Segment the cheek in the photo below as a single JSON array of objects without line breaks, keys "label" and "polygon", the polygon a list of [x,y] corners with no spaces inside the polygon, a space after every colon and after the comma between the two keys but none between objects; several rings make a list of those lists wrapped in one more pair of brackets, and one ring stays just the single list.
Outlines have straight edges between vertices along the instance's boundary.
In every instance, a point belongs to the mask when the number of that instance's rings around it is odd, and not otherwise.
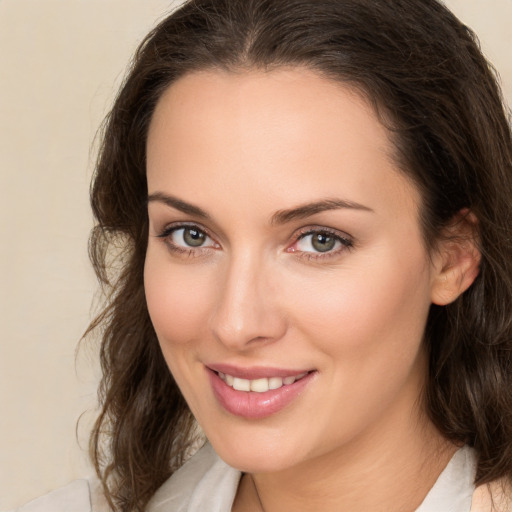
[{"label": "cheek", "polygon": [[425,372],[422,340],[429,307],[429,273],[422,256],[407,264],[391,254],[387,259],[382,253],[374,261],[365,258],[364,265],[351,265],[340,271],[325,276],[320,280],[302,281],[302,287],[307,287],[308,294],[290,286],[290,294],[295,297],[293,323],[299,331],[297,339],[306,340],[314,355],[323,378],[324,391],[316,401],[318,423],[336,425],[327,432],[317,432],[318,442],[323,446],[342,441],[356,435],[380,418],[393,417],[401,411],[410,411],[410,404],[418,398]]},{"label": "cheek", "polygon": [[419,249],[414,257],[401,258],[395,251],[386,250],[350,263],[346,267],[323,275],[320,281],[318,275],[311,277],[311,282],[303,279],[299,288],[290,283],[290,296],[294,296],[295,322],[307,334],[307,338],[316,340],[319,348],[330,354],[353,360],[368,357],[368,363],[377,362],[379,353],[389,358],[396,348],[402,353],[408,350],[417,351],[422,339],[430,303],[430,282],[428,268],[423,251]]},{"label": "cheek", "polygon": [[148,250],[144,273],[145,291],[148,309],[151,319],[164,353],[175,345],[184,345],[200,338],[207,323],[206,320],[211,302],[210,298],[212,289],[211,280],[199,271],[184,271],[164,258],[153,256],[152,252]]}]

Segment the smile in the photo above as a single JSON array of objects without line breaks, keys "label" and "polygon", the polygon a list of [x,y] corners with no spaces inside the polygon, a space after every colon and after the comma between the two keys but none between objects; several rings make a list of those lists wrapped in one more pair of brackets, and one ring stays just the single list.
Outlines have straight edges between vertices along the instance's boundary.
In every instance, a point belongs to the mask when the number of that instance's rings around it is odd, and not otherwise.
[{"label": "smile", "polygon": [[290,385],[306,376],[308,372],[304,372],[295,376],[281,377],[260,378],[251,380],[242,378],[235,377],[231,375],[220,372],[217,372],[220,378],[229,386],[238,391],[263,393],[281,388],[281,387]]},{"label": "smile", "polygon": [[229,365],[216,365],[204,367],[206,368],[213,394],[218,404],[227,412],[233,415],[251,420],[262,419],[275,414],[293,404],[312,384],[316,379],[318,372],[314,370],[308,371],[294,370],[282,370],[267,368],[255,368],[245,369],[233,367]]}]

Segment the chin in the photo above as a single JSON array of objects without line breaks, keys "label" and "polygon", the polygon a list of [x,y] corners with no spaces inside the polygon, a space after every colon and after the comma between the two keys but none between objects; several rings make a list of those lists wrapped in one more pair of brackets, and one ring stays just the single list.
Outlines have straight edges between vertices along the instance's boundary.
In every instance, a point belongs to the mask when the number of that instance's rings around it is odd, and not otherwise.
[{"label": "chin", "polygon": [[299,444],[291,438],[285,434],[274,432],[266,432],[238,434],[232,433],[225,435],[220,434],[219,429],[215,429],[213,436],[206,436],[218,455],[229,465],[243,472],[254,473],[270,473],[284,470],[298,463],[300,458]]},{"label": "chin", "polygon": [[255,474],[264,473],[276,473],[290,468],[295,465],[290,454],[284,454],[266,449],[256,450],[250,449],[236,453],[231,451],[223,450],[220,452],[214,447],[219,456],[229,465],[242,472]]}]

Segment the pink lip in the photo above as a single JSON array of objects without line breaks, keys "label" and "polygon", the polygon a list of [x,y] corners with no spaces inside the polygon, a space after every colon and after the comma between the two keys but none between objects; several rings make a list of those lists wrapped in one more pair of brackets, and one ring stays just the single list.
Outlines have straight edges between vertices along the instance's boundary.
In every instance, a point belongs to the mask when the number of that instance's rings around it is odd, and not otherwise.
[{"label": "pink lip", "polygon": [[[261,393],[238,391],[227,385],[211,367],[206,367],[214,395],[218,402],[225,410],[233,415],[249,419],[262,419],[282,410],[297,398],[314,378],[317,372],[311,372],[299,380],[289,385],[284,385],[280,388]],[[257,375],[251,379],[273,376],[282,376],[275,373],[268,373],[262,374],[263,368],[251,368],[244,372],[236,371],[231,373],[232,369],[226,372],[217,370],[241,378],[248,378],[241,375]],[[285,376],[300,374],[287,372]],[[226,365],[221,366],[226,369]]]}]

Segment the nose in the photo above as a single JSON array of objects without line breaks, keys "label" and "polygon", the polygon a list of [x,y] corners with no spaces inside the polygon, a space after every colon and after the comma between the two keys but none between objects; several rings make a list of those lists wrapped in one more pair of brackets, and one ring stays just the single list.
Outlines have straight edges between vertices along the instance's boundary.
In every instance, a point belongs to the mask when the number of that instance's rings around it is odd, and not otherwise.
[{"label": "nose", "polygon": [[232,257],[219,277],[219,285],[216,304],[211,317],[210,328],[213,335],[220,343],[233,350],[250,350],[264,343],[275,341],[281,338],[286,331],[286,319],[283,313],[283,305],[279,304],[278,293],[279,282],[271,263],[265,263],[261,257],[246,254]]}]

